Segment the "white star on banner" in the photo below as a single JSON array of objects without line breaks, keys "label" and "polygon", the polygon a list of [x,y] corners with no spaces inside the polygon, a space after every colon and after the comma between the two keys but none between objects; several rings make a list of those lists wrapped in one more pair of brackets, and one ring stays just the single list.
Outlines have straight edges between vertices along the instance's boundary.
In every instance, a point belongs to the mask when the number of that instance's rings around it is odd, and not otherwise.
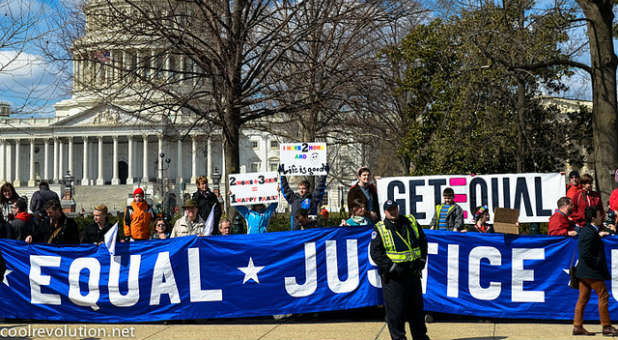
[{"label": "white star on banner", "polygon": [[7,276],[12,272],[11,270],[7,268],[4,274],[3,281],[2,283],[9,287],[10,287],[9,284],[8,279],[7,281]]},{"label": "white star on banner", "polygon": [[257,283],[259,283],[258,274],[258,272],[264,268],[264,266],[255,266],[253,262],[252,257],[250,257],[249,262],[247,267],[238,267],[238,269],[244,273],[244,277],[243,284],[244,284],[249,280],[253,280]]}]

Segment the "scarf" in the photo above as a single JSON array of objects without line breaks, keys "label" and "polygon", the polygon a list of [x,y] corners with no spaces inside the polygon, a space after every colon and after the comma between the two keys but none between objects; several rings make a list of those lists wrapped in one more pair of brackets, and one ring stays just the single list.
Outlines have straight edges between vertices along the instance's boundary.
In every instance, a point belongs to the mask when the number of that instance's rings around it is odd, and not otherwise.
[{"label": "scarf", "polygon": [[26,212],[20,212],[15,215],[15,219],[17,219],[21,220],[25,222],[29,222],[30,221],[32,216]]}]

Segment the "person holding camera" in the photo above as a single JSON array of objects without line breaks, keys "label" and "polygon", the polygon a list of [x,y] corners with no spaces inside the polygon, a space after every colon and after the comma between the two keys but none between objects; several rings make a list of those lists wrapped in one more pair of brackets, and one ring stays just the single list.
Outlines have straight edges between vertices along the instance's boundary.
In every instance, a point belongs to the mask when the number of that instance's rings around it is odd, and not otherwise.
[{"label": "person holding camera", "polygon": [[398,203],[388,199],[383,206],[385,218],[377,223],[371,236],[370,255],[377,265],[381,276],[386,320],[392,340],[406,339],[405,326],[406,320],[410,325],[413,340],[424,340],[428,339],[424,316],[421,276],[426,263],[428,246],[425,234],[412,215],[400,215]]}]

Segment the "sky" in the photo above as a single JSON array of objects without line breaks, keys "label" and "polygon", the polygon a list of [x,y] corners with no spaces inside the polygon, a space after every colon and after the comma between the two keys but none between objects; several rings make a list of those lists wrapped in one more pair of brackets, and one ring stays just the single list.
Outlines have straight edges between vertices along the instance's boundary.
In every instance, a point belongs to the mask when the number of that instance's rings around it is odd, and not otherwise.
[{"label": "sky", "polygon": [[[34,24],[28,33],[21,36],[33,39],[23,46],[0,46],[0,101],[8,102],[14,111],[21,110],[20,117],[39,116],[53,116],[55,111],[52,105],[62,100],[70,98],[71,83],[57,64],[52,63],[44,57],[39,47],[40,42],[46,41],[51,42],[58,38],[53,36],[56,32],[50,32],[48,28],[51,20],[58,15],[57,9],[63,6],[74,6],[82,0],[0,0],[0,31],[6,31],[6,27],[12,25],[3,14],[9,13],[15,16],[19,16]],[[563,93],[544,93],[550,95],[578,99],[591,99],[591,88],[589,75],[582,71],[575,70],[575,75],[564,80],[570,89]],[[589,64],[589,55],[585,50],[576,60]],[[571,33],[581,36],[586,34],[583,28]],[[6,65],[9,60],[11,64],[3,69],[2,65]]]}]

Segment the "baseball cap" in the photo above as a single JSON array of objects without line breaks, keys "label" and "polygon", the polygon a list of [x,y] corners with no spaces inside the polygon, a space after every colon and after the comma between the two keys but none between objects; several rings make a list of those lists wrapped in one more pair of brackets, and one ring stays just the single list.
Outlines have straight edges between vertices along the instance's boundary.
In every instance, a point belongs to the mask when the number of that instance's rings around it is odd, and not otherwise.
[{"label": "baseball cap", "polygon": [[390,209],[394,207],[399,207],[398,203],[392,200],[388,200],[383,204],[383,208],[385,211]]}]

